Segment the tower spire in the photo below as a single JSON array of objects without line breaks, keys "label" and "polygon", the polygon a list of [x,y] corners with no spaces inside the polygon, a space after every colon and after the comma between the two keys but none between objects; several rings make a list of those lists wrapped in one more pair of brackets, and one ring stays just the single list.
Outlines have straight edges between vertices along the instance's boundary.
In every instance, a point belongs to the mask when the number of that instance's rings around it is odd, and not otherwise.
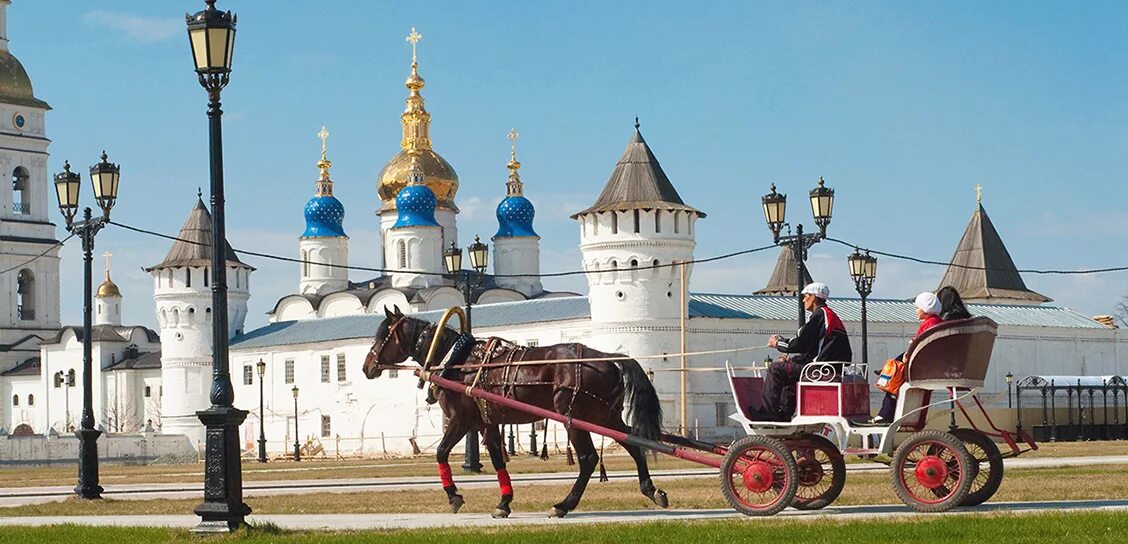
[{"label": "tower spire", "polygon": [[507,165],[510,172],[507,183],[507,196],[523,196],[523,184],[520,179],[518,171],[522,164],[516,159],[515,150],[515,144],[520,135],[515,129],[511,129],[506,137],[511,141],[511,159]]},{"label": "tower spire", "polygon": [[316,185],[316,196],[333,196],[332,187],[333,183],[330,176],[329,170],[333,164],[327,159],[326,150],[326,146],[329,133],[324,125],[317,135],[321,142],[321,159],[315,164],[320,170],[320,175]]},{"label": "tower spire", "polygon": [[425,80],[418,74],[417,45],[423,37],[413,26],[405,40],[411,44],[412,54],[411,73],[405,82],[409,95],[406,100],[406,108],[401,118],[403,134],[401,146],[404,150],[409,151],[415,149],[428,150],[432,147],[429,136],[430,120],[430,114],[425,110],[424,100],[419,91],[425,86]]},{"label": "tower spire", "polygon": [[981,205],[982,201],[982,185],[978,184],[975,186],[977,198],[977,204]]}]

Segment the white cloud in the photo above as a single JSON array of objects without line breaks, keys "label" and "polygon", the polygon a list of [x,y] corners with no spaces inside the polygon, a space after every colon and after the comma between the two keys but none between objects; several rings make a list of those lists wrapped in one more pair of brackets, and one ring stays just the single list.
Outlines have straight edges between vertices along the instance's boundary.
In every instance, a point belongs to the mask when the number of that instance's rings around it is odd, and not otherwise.
[{"label": "white cloud", "polygon": [[85,19],[87,23],[108,28],[122,33],[133,40],[145,43],[159,42],[171,39],[185,31],[184,22],[179,18],[160,18],[140,16],[126,13],[95,10],[86,14]]}]

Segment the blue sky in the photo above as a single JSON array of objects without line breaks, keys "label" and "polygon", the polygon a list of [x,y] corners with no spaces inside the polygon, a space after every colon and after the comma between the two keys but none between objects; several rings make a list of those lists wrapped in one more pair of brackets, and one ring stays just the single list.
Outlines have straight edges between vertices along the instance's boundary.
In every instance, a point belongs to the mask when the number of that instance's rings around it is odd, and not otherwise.
[{"label": "blue sky", "polygon": [[[839,196],[829,234],[873,248],[947,261],[975,208],[975,184],[984,185],[984,205],[1020,268],[1106,267],[1128,264],[1128,189],[1122,181],[1128,169],[1128,45],[1124,4],[1023,2],[679,3],[657,2],[348,2],[220,0],[240,17],[232,82],[223,95],[229,241],[236,247],[296,256],[304,203],[313,194],[320,126],[327,125],[336,193],[346,206],[352,265],[379,265],[376,175],[396,151],[411,50],[403,39],[413,25],[425,36],[418,49],[435,147],[460,173],[461,243],[496,230],[493,208],[504,194],[509,128],[521,132],[518,148],[527,195],[537,204],[544,272],[578,269],[578,227],[567,217],[593,202],[631,135],[633,117],[686,202],[710,214],[698,226],[696,256],[705,257],[771,243],[758,203],[772,181],[797,201],[822,175]],[[182,15],[204,2],[14,0],[8,15],[11,49],[29,70],[37,95],[54,106],[48,117],[52,172],[63,163],[92,164],[103,147],[123,167],[116,221],[175,234],[207,179],[206,97],[193,75]],[[125,320],[153,325],[151,282],[139,267],[158,263],[168,250],[167,242],[111,228],[98,235],[98,250],[115,252],[115,278],[126,296]],[[1028,286],[1086,314],[1110,313],[1115,298],[1128,291],[1128,274],[1082,277],[1025,276]],[[748,293],[763,286],[774,262],[774,251],[696,267],[692,289],[701,292]],[[248,259],[256,268],[248,327],[260,326],[277,298],[297,289],[298,265]],[[937,285],[944,268],[881,259],[874,296],[906,298]],[[842,246],[824,243],[814,247],[809,268],[838,295],[853,294]],[[81,268],[76,243],[63,249],[63,319],[78,323]],[[582,278],[546,281],[548,288],[587,291]],[[794,201],[789,219],[812,224],[804,206]]]}]

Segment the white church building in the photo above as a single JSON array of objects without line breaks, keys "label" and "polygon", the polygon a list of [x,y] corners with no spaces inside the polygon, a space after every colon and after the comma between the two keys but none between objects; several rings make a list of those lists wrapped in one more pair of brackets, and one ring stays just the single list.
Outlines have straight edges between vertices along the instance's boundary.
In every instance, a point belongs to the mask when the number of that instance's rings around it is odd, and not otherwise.
[{"label": "white church building", "polygon": [[[262,328],[244,330],[254,270],[228,246],[230,365],[237,407],[251,412],[241,429],[249,452],[262,429],[272,455],[292,451],[294,440],[328,451],[403,454],[433,448],[443,429],[439,407],[427,404],[414,376],[386,372],[377,380],[367,380],[360,369],[387,306],[434,320],[448,307],[463,305],[463,293],[443,276],[442,250],[457,241],[457,172],[432,146],[430,117],[421,92],[425,84],[414,61],[408,79],[400,149],[379,173],[377,205],[385,274],[368,280],[350,277],[344,205],[333,195],[332,165],[323,146],[312,196],[305,205],[306,228],[297,238],[295,292],[277,301]],[[507,166],[506,195],[497,208],[498,229],[493,238],[493,271],[473,293],[475,335],[496,335],[526,346],[580,341],[600,350],[634,355],[651,374],[664,408],[667,429],[685,428],[703,438],[734,436],[739,430],[728,417],[735,409],[722,366],[748,367],[774,353],[762,347],[770,334],[794,334],[796,307],[793,257],[784,248],[775,272],[759,293],[713,294],[693,290],[693,262],[697,222],[707,214],[687,204],[663,170],[637,123],[601,194],[590,207],[575,213],[588,293],[549,292],[541,282],[539,240],[514,150]],[[13,181],[0,194],[0,369],[0,435],[65,433],[78,419],[81,373],[81,328],[60,325],[56,230],[50,220],[44,120],[47,104],[35,98],[25,71],[7,49],[0,2],[0,92],[0,167],[10,170]],[[146,295],[140,284],[118,289],[107,272],[96,299],[94,413],[100,427],[111,433],[152,429],[202,442],[204,428],[194,413],[207,407],[211,375],[210,247],[213,241],[209,209],[198,199],[164,260],[149,268],[159,331],[121,324],[120,297]],[[1050,305],[1048,298],[1028,290],[982,206],[976,208],[943,283],[958,287],[973,314],[990,316],[1001,326],[984,397],[990,403],[1005,399],[1004,375],[1055,374],[1099,375],[1128,373],[1128,334],[1070,310]],[[918,325],[910,301],[869,299],[869,361],[878,362],[901,352]],[[834,297],[830,302],[850,330],[855,354],[861,354],[860,300]],[[541,437],[562,445],[565,434],[550,426]],[[970,273],[963,264],[994,271]],[[680,353],[731,351],[682,357]],[[261,380],[256,364],[266,363]]]}]

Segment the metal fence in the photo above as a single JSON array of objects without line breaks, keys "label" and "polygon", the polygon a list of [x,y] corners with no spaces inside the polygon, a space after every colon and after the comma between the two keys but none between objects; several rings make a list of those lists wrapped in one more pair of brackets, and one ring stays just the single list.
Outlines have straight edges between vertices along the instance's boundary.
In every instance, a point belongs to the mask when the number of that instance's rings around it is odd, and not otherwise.
[{"label": "metal fence", "polygon": [[[1121,376],[1029,376],[1019,380],[1016,385],[1017,428],[1028,425],[1035,440],[1040,441],[1116,440],[1128,438],[1128,384]],[[1024,411],[1027,416],[1025,422],[1023,417]]]}]

